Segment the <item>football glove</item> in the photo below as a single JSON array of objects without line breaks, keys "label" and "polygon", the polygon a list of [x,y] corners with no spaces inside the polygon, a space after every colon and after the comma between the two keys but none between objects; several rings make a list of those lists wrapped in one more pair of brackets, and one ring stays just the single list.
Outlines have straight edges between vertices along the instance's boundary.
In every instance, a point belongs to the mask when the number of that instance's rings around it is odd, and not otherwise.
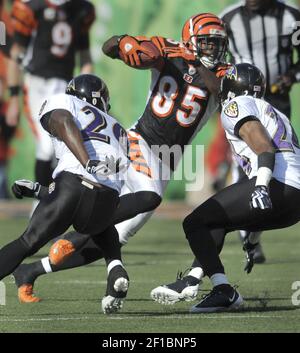
[{"label": "football glove", "polygon": [[120,40],[119,45],[119,50],[122,55],[125,62],[127,64],[133,67],[137,67],[141,65],[141,61],[139,55],[139,53],[143,53],[150,57],[150,58],[154,59],[155,57],[151,51],[141,46],[138,41],[133,37],[129,36],[125,36]]},{"label": "football glove", "polygon": [[272,202],[269,195],[268,188],[265,186],[259,185],[255,187],[254,191],[251,196],[250,204],[250,208],[253,209],[268,210],[272,209]]},{"label": "football glove", "polygon": [[182,58],[192,64],[196,64],[197,62],[199,65],[199,61],[196,56],[193,52],[184,47],[165,47],[163,48],[164,52],[168,58],[175,58],[179,57]]},{"label": "football glove", "polygon": [[88,160],[88,161],[85,168],[86,170],[89,174],[94,174],[103,176],[107,176],[118,173],[119,172],[127,166],[125,164],[121,166],[121,157],[116,160],[115,160],[114,156],[110,156],[110,157],[106,156],[105,161],[95,160]]},{"label": "football glove", "polygon": [[38,198],[39,193],[41,188],[41,185],[37,182],[33,182],[29,180],[25,180],[24,179],[20,180],[16,180],[12,186],[12,191],[15,197],[19,199],[21,199],[24,197],[34,198]]},{"label": "football glove", "polygon": [[249,274],[251,272],[254,265],[254,258],[255,250],[257,246],[259,243],[254,244],[250,243],[248,239],[246,239],[243,244],[243,249],[245,252],[246,260],[246,264],[244,268],[244,271],[248,272],[246,273]]}]

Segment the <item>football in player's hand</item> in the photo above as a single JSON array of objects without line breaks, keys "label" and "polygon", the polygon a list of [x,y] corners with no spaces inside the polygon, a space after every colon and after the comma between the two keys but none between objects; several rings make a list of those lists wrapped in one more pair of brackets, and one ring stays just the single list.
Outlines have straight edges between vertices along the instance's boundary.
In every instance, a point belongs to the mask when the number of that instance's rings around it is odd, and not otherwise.
[{"label": "football in player's hand", "polygon": [[[134,58],[135,64],[136,65],[130,65],[130,62],[127,62],[127,64],[138,69],[148,69],[152,67],[156,64],[158,63],[158,61],[162,59],[159,50],[152,42],[148,41],[145,41],[140,44],[141,50],[136,51],[139,59],[139,60],[138,64]],[[121,59],[124,61],[124,57],[121,51],[119,53]],[[141,51],[144,49],[145,49],[145,51]]]},{"label": "football in player's hand", "polygon": [[139,53],[140,61],[141,59],[141,64],[140,68],[142,69],[146,69],[154,65],[153,64],[153,63],[160,59],[160,53],[158,48],[151,42],[144,42],[140,45],[144,48],[151,53],[152,57],[149,55],[143,52]]}]

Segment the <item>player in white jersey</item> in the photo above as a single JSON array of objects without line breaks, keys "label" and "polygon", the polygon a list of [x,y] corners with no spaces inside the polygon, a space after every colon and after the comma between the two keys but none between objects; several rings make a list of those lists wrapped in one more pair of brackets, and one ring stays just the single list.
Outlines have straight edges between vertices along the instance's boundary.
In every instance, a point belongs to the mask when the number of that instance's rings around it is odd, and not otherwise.
[{"label": "player in white jersey", "polygon": [[[237,160],[247,174],[249,179],[232,185],[217,193],[193,211],[183,222],[183,227],[193,253],[201,264],[204,272],[211,280],[213,287],[212,291],[197,304],[191,308],[191,312],[196,313],[214,312],[226,309],[237,308],[242,305],[243,300],[241,296],[229,283],[218,254],[221,250],[222,246],[218,248],[213,240],[214,231],[223,229],[225,238],[226,233],[240,229],[245,229],[252,232],[288,227],[300,221],[300,151],[297,138],[287,118],[262,99],[265,91],[265,81],[263,75],[258,68],[249,64],[238,64],[230,69],[222,80],[220,94],[222,106],[221,120],[227,136]],[[248,238],[243,246],[248,255],[247,273],[251,271],[253,264],[253,252],[257,244],[257,239]]]},{"label": "player in white jersey", "polygon": [[64,233],[72,225],[78,233],[91,234],[94,241],[103,251],[107,266],[108,276],[106,294],[102,301],[102,308],[105,313],[116,311],[122,306],[123,300],[126,296],[129,282],[127,274],[122,264],[118,235],[113,223],[113,215],[119,205],[119,194],[122,184],[122,174],[128,163],[128,148],[127,133],[116,120],[107,114],[109,97],[108,90],[104,82],[94,75],[80,75],[71,80],[66,90],[66,94],[61,94],[51,97],[44,102],[40,110],[39,117],[41,125],[50,134],[53,141],[58,164],[53,173],[54,186],[49,189],[49,194],[42,198],[22,236],[0,249],[0,279],[4,278],[15,270],[25,258],[34,254],[50,240]]},{"label": "player in white jersey", "polygon": [[[178,160],[178,153],[175,158],[169,158],[169,163],[165,163],[166,152],[162,158],[157,156],[161,153],[151,152],[151,146],[160,147],[180,147],[180,153],[203,126],[210,116],[219,106],[211,86],[217,86],[214,93],[218,93],[219,78],[225,73],[227,66],[221,63],[226,47],[226,34],[222,22],[214,15],[206,13],[193,16],[184,24],[182,37],[184,44],[160,37],[147,38],[143,37],[115,36],[109,39],[103,46],[103,51],[112,58],[121,58],[127,63],[131,62],[132,67],[137,68],[143,63],[143,59],[139,60],[139,64],[128,58],[138,56],[142,53],[149,53],[149,45],[154,52],[151,64],[147,61],[147,65],[152,71],[152,81],[147,103],[144,112],[133,128],[128,131],[128,135],[131,147],[130,152],[131,163],[128,171],[134,174],[131,182],[127,180],[121,194],[120,206],[115,214],[115,222],[119,235],[120,243],[123,245],[145,224],[152,214],[146,211],[153,211],[160,203],[167,185]],[[26,289],[29,285],[31,289],[35,279],[42,274],[85,265],[101,258],[103,254],[95,249],[91,241],[87,239],[87,243],[81,244],[83,236],[72,233],[67,235],[53,246],[49,257],[41,260],[48,264],[47,268],[40,262],[36,262],[29,265],[24,264],[17,269],[14,274],[18,288],[19,298],[22,302],[32,302],[32,293]],[[26,185],[31,189],[32,183],[15,182],[13,189],[22,196],[34,196],[26,189]],[[165,80],[171,83],[171,90],[167,95],[167,100],[161,99],[169,85],[164,84]],[[201,57],[211,70],[206,70],[204,65],[199,65]],[[59,263],[72,251],[74,253],[63,263]],[[192,101],[189,108],[186,103],[187,99]],[[207,81],[207,76],[217,85]],[[188,50],[190,46],[197,54]],[[195,278],[196,283],[198,288],[199,279]],[[128,47],[133,48],[128,53]],[[166,157],[173,157],[172,153]]]}]

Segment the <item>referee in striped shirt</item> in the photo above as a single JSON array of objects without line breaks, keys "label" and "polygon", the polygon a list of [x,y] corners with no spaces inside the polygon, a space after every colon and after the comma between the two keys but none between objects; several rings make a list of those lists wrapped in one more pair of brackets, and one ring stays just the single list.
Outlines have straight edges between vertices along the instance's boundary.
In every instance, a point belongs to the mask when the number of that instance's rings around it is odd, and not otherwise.
[{"label": "referee in striped shirt", "polygon": [[[247,0],[226,8],[220,16],[228,27],[229,47],[235,63],[247,62],[255,65],[260,68],[266,77],[267,87],[265,99],[290,118],[291,113],[289,92],[292,86],[296,82],[300,82],[300,39],[300,32],[295,32],[300,30],[300,11],[286,4],[282,1],[274,0]],[[293,62],[293,57],[294,51],[297,51],[297,61]],[[297,21],[299,21],[297,29]]]}]

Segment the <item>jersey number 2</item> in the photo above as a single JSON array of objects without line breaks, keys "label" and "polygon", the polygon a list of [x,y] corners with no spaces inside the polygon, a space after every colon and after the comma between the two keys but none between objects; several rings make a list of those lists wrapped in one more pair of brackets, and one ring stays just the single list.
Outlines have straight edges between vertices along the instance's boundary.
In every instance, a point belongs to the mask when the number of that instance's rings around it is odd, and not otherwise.
[{"label": "jersey number 2", "polygon": [[[107,128],[107,122],[105,118],[98,109],[94,108],[90,106],[85,106],[81,111],[87,115],[92,114],[93,119],[88,125],[81,129],[81,133],[84,141],[93,140],[97,140],[106,143],[110,144],[110,136],[100,133],[100,131]],[[125,129],[119,124],[115,123],[112,128],[113,135],[119,142],[122,147],[127,150],[128,146],[127,145],[127,133]]]}]

